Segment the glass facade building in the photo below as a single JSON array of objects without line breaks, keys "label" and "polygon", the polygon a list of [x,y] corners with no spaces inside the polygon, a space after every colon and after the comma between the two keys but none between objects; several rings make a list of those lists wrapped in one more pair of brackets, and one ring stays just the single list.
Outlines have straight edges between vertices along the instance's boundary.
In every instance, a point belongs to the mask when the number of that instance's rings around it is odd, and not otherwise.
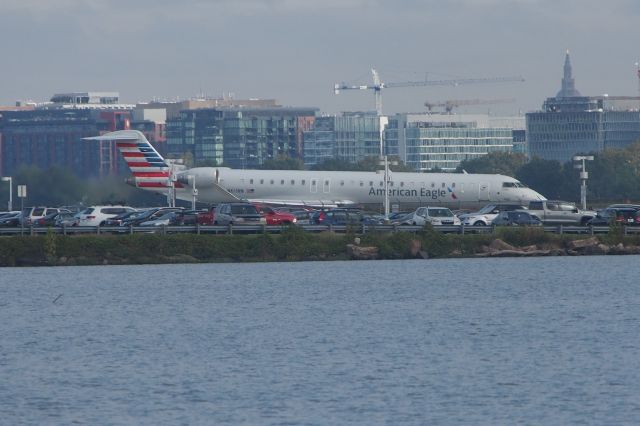
[{"label": "glass facade building", "polygon": [[223,164],[235,168],[257,168],[270,159],[285,155],[293,158],[302,157],[302,132],[300,126],[305,126],[315,118],[316,108],[297,108],[277,107],[275,108],[211,108],[181,111],[179,117],[167,120],[167,150],[173,157],[182,158],[188,153],[192,156],[195,165]]},{"label": "glass facade building", "polygon": [[404,114],[398,114],[390,119],[385,135],[385,142],[391,146],[397,145],[400,159],[408,166],[413,168],[417,171],[427,171],[435,169],[450,170],[455,170],[461,161],[477,158],[492,152],[511,152],[513,148],[513,128],[494,128],[489,126],[488,116],[433,114],[416,115]]},{"label": "glass facade building", "polygon": [[[309,131],[304,132],[304,158],[306,166],[312,166],[322,162],[327,159],[338,158],[352,163],[356,163],[368,157],[374,156],[378,157],[381,153],[381,141],[384,129],[388,122],[388,118],[384,116],[378,116],[374,113],[368,113],[352,112],[334,116],[320,117]],[[385,145],[383,152],[390,155],[397,155],[397,149]]]},{"label": "glass facade building", "polygon": [[623,148],[640,140],[640,113],[638,109],[638,97],[615,97],[601,96],[594,97],[548,98],[543,105],[543,111],[526,114],[527,136],[530,156],[551,160],[556,160],[562,163],[570,161],[575,154],[597,152],[610,148]]}]

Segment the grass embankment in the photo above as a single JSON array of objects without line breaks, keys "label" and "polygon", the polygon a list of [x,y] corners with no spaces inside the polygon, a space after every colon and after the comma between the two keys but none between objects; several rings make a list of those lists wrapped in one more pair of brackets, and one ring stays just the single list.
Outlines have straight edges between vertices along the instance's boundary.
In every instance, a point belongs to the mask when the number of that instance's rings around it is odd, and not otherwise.
[{"label": "grass embankment", "polygon": [[[499,230],[494,234],[461,235],[453,234],[442,234],[428,227],[417,233],[368,233],[364,235],[324,233],[312,234],[293,227],[277,235],[268,234],[248,235],[200,235],[190,234],[158,235],[138,234],[122,236],[63,236],[50,233],[45,236],[6,237],[0,238],[0,266],[68,265],[138,264],[220,262],[290,261],[307,260],[340,260],[352,258],[347,247],[358,237],[360,247],[376,247],[375,258],[384,259],[403,259],[427,256],[431,258],[460,257],[473,256],[497,239],[517,247],[536,246],[541,249],[565,248],[570,241],[586,237],[545,233],[541,229],[529,228],[512,228]],[[639,237],[625,237],[620,233],[613,232],[599,239],[606,244],[617,244],[640,245]]]}]

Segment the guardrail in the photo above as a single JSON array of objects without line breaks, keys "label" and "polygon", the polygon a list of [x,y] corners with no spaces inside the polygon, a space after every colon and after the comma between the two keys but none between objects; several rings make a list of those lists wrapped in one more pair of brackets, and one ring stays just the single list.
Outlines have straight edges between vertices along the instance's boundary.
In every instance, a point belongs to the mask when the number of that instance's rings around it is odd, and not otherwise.
[{"label": "guardrail", "polygon": [[[178,233],[213,234],[256,233],[280,233],[289,225],[230,225],[226,226],[216,225],[186,225],[188,226],[122,227],[75,226],[69,227],[24,227],[0,228],[0,235],[42,235],[51,232],[64,235],[100,234],[115,235],[123,235],[139,233],[171,234]],[[419,232],[423,226],[405,225],[369,225],[359,224],[355,225],[294,225],[308,232],[328,232],[344,233],[349,231],[363,234],[369,232]],[[559,226],[544,226],[543,231],[560,234],[607,234],[611,229],[607,226]],[[441,225],[432,227],[442,233],[468,234],[493,233],[498,229],[506,227],[485,226]],[[640,234],[640,227],[623,226],[624,235]]]}]

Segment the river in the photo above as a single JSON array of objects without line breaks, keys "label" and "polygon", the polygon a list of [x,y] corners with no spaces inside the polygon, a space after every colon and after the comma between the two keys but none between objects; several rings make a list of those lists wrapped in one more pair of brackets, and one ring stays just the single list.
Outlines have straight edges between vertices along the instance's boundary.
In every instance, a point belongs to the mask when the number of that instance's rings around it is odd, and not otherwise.
[{"label": "river", "polygon": [[534,424],[637,424],[640,420],[640,256],[591,256],[573,257],[375,261],[21,268],[0,268],[0,420],[4,424],[307,424],[311,425]]}]

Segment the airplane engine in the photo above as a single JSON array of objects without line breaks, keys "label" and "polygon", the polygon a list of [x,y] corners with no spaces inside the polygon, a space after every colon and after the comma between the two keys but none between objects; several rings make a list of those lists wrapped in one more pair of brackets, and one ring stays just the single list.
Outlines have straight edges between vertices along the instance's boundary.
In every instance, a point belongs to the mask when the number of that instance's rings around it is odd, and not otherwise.
[{"label": "airplane engine", "polygon": [[213,167],[200,167],[186,170],[177,174],[177,181],[186,186],[191,186],[191,181],[194,177],[196,188],[205,188],[215,186],[218,182],[218,169]]}]

